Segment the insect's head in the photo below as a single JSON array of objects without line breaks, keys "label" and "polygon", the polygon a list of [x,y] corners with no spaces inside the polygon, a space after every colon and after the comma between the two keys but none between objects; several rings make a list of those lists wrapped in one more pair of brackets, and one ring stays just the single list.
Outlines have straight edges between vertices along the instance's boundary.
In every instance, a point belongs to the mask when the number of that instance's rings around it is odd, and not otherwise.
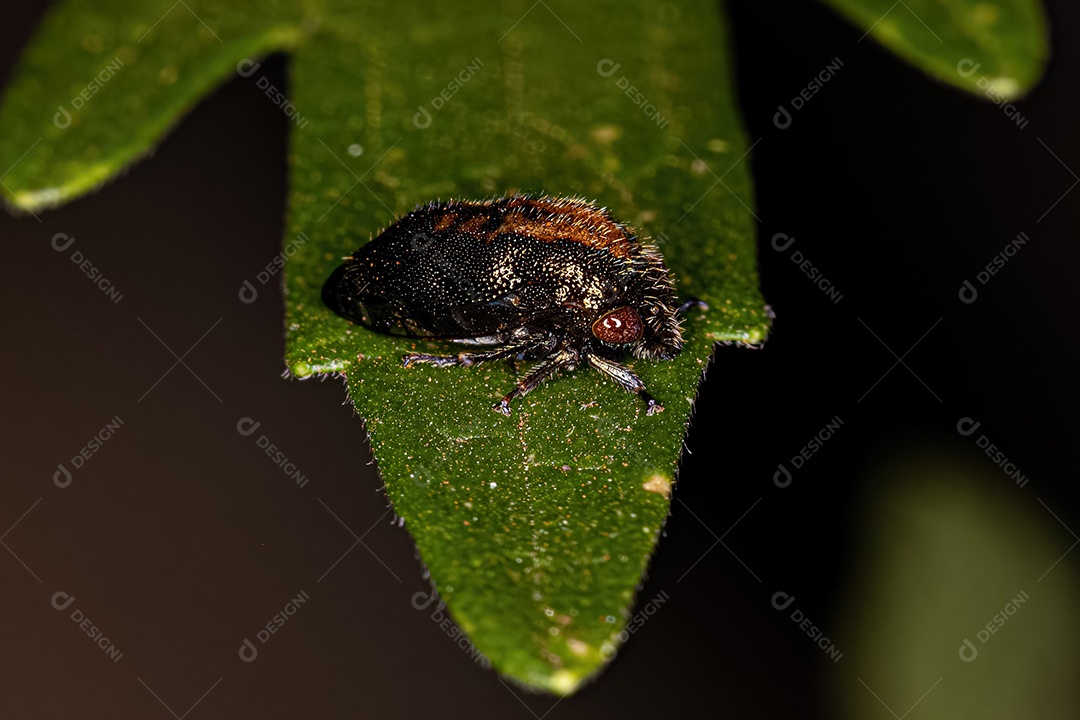
[{"label": "insect's head", "polygon": [[668,360],[673,358],[682,350],[682,339],[678,319],[674,310],[667,303],[647,301],[636,306],[627,304],[610,309],[599,316],[592,324],[590,329],[593,336],[602,342],[623,347],[638,357],[657,360]]},{"label": "insect's head", "polygon": [[679,354],[683,345],[676,299],[672,280],[657,249],[650,245],[643,245],[635,259],[633,272],[623,276],[623,284],[614,288],[607,296],[590,328],[591,335],[605,344],[616,346],[639,358],[651,360],[670,360]]}]

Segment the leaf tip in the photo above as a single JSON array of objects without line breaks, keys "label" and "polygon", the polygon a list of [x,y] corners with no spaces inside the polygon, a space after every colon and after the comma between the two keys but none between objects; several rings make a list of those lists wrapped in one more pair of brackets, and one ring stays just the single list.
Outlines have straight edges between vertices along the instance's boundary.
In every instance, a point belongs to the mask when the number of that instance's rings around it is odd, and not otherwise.
[{"label": "leaf tip", "polygon": [[289,365],[289,369],[292,376],[298,379],[306,378],[315,373],[311,365],[307,362],[303,360],[297,360]]},{"label": "leaf tip", "polygon": [[985,90],[988,95],[996,93],[1008,100],[1017,99],[1026,92],[1028,88],[1017,78],[1002,76],[1003,77],[988,78]]},{"label": "leaf tip", "polygon": [[584,678],[580,673],[568,669],[564,669],[555,672],[551,677],[550,682],[552,690],[561,695],[568,695],[574,692]]},{"label": "leaf tip", "polygon": [[62,199],[62,192],[56,188],[48,188],[40,190],[24,191],[13,190],[5,185],[3,189],[3,197],[6,205],[13,214],[22,215],[33,214],[34,211],[57,205]]}]

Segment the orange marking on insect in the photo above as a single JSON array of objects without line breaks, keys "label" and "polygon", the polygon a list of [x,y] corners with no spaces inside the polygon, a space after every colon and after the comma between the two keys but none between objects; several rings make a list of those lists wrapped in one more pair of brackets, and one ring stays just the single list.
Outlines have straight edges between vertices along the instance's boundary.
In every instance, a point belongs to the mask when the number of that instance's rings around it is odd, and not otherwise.
[{"label": "orange marking on insect", "polygon": [[442,232],[451,226],[455,221],[458,216],[454,213],[447,213],[439,217],[433,225],[433,230],[437,232]]},{"label": "orange marking on insect", "polygon": [[488,217],[481,215],[477,215],[463,222],[457,229],[463,233],[478,233],[489,219]]},{"label": "orange marking on insect", "polygon": [[546,242],[568,240],[588,246],[607,250],[617,257],[628,257],[634,250],[630,234],[624,226],[613,219],[606,211],[579,200],[567,199],[543,199],[518,197],[511,200],[505,204],[511,209],[504,217],[502,223],[493,235],[509,233],[522,235]]}]

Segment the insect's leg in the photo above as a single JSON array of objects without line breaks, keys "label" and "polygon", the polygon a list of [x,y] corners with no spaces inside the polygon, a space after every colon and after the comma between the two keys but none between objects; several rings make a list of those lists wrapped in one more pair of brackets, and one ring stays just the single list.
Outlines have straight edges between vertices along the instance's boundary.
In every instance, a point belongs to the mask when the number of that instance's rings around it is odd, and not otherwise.
[{"label": "insect's leg", "polygon": [[559,343],[559,338],[552,332],[533,331],[529,342],[523,349],[522,356],[518,359],[539,359],[546,358],[555,353]]},{"label": "insect's leg", "polygon": [[492,350],[479,352],[463,352],[456,355],[443,356],[419,353],[410,353],[403,356],[403,363],[406,368],[415,363],[425,363],[432,364],[438,367],[446,367],[456,365],[467,366],[482,362],[501,359],[515,356],[529,348],[531,343],[524,343],[504,346]]},{"label": "insect's leg", "polygon": [[695,307],[702,310],[708,310],[709,308],[708,304],[697,298],[690,298],[680,305],[676,312],[678,315],[682,315],[687,310],[692,307]]},{"label": "insect's leg", "polygon": [[536,367],[525,377],[517,382],[513,389],[498,402],[493,405],[492,409],[505,415],[510,416],[510,402],[516,397],[526,395],[559,370],[571,368],[578,362],[578,354],[572,350],[562,349],[555,352]]},{"label": "insect's leg", "polygon": [[585,356],[589,364],[618,383],[625,389],[638,395],[644,400],[647,406],[646,414],[651,415],[664,410],[663,406],[654,399],[645,389],[644,384],[633,371],[615,362],[587,352]]}]

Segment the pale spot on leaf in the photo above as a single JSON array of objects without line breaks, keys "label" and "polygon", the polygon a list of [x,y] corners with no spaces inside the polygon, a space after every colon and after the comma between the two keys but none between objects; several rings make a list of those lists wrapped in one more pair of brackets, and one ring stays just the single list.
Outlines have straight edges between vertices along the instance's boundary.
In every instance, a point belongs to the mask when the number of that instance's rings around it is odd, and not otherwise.
[{"label": "pale spot on leaf", "polygon": [[671,492],[671,480],[663,475],[655,474],[641,486],[649,492],[655,492],[660,494],[664,497],[669,499]]}]

